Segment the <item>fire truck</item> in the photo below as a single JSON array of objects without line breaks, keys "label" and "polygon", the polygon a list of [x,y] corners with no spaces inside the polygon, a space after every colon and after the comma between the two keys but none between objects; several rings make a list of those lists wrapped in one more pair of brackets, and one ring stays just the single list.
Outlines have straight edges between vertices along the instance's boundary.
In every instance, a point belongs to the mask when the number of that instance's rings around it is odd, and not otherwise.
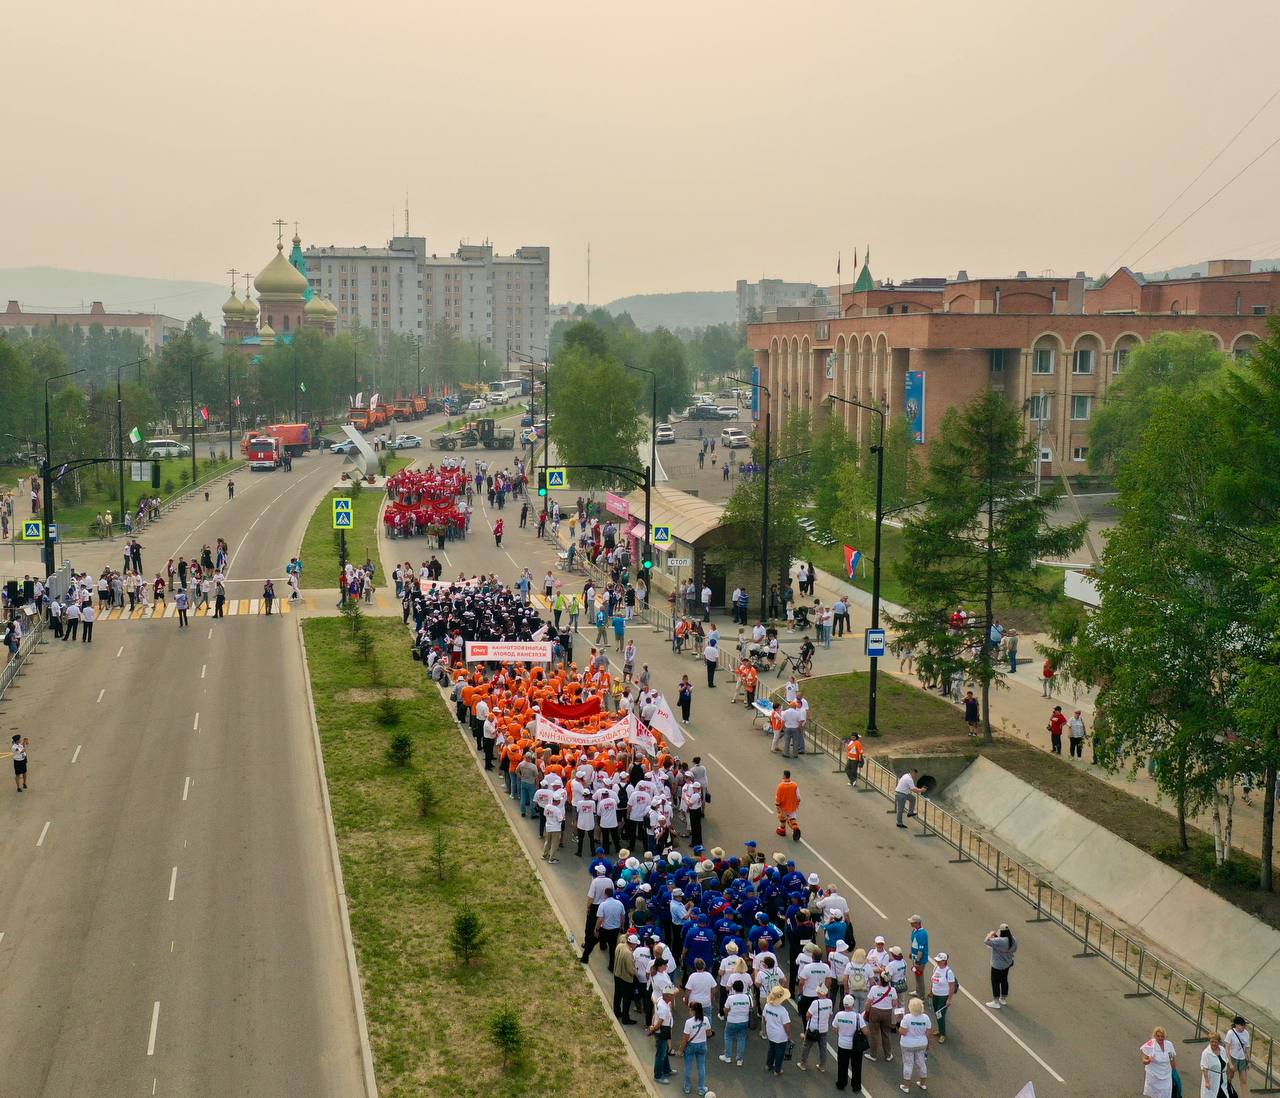
[{"label": "fire truck", "polygon": [[246,451],[249,467],[253,471],[270,471],[279,467],[282,462],[283,448],[279,439],[265,435],[257,435],[248,441]]}]

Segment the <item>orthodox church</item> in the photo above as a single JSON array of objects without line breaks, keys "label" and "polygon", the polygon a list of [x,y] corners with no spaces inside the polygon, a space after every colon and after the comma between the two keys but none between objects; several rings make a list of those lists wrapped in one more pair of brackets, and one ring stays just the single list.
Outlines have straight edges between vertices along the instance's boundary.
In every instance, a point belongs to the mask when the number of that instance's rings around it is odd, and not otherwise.
[{"label": "orthodox church", "polygon": [[337,332],[338,308],[312,288],[306,275],[306,264],[299,235],[295,231],[290,256],[284,257],[282,236],[277,243],[277,253],[253,280],[252,285],[258,296],[255,302],[246,274],[243,300],[236,295],[235,277],[238,272],[232,271],[231,293],[222,310],[224,319],[223,344],[225,348],[236,350],[252,360],[277,343],[289,343],[300,329],[314,330],[329,338]]}]

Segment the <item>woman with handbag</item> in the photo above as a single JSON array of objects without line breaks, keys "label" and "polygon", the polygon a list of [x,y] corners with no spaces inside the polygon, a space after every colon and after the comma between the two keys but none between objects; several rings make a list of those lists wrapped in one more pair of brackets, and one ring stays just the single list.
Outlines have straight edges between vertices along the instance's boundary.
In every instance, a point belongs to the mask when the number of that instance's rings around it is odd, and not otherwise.
[{"label": "woman with handbag", "polygon": [[714,1033],[701,1001],[693,1000],[688,1003],[690,1014],[684,1025],[681,1053],[684,1058],[684,1093],[691,1094],[691,1077],[696,1066],[698,1081],[698,1095],[707,1094],[707,1072],[706,1057],[709,1039]]},{"label": "woman with handbag", "polygon": [[856,1008],[856,1001],[852,995],[846,995],[843,1000],[843,1009],[833,1016],[831,1026],[837,1036],[837,1072],[836,1089],[842,1091],[848,1086],[856,1096],[862,1091],[862,1060],[869,1047],[866,1031],[867,1027],[865,1019]]},{"label": "woman with handbag", "polygon": [[1229,1081],[1229,1069],[1227,1053],[1219,1033],[1214,1031],[1209,1037],[1208,1045],[1203,1051],[1200,1061],[1201,1077],[1200,1098],[1234,1098],[1235,1092]]},{"label": "woman with handbag", "polygon": [[1144,1081],[1143,1098],[1174,1098],[1174,1078],[1176,1067],[1176,1047],[1167,1037],[1164,1028],[1158,1026],[1153,1030],[1151,1038],[1140,1047],[1141,1062],[1144,1067]]}]

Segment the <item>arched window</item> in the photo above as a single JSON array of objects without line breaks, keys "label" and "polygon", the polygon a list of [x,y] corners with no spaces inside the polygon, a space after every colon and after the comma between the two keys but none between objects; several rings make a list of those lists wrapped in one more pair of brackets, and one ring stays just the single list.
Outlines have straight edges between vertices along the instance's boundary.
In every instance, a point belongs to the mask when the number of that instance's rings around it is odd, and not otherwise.
[{"label": "arched window", "polygon": [[290,329],[290,317],[287,313],[283,317],[283,330],[287,333]]}]

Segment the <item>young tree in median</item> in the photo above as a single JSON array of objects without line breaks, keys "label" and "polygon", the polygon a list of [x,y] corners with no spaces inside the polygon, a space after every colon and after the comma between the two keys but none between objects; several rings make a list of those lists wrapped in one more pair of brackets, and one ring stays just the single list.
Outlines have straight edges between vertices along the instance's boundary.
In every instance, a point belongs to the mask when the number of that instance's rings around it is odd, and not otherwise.
[{"label": "young tree in median", "polygon": [[[895,623],[902,638],[915,644],[927,668],[933,658],[941,661],[940,672],[953,665],[966,671],[980,686],[984,737],[992,739],[989,703],[991,685],[1003,678],[988,638],[997,603],[1045,604],[1051,597],[1036,581],[1035,562],[1042,557],[1062,557],[1083,541],[1084,524],[1051,528],[1048,521],[1054,498],[1030,493],[1035,447],[1025,438],[1020,412],[999,393],[989,389],[961,410],[949,410],[930,449],[922,485],[925,505],[907,518],[904,527],[904,557],[895,565],[909,611]],[[966,633],[959,636],[949,629],[950,613],[961,605],[977,610]]]}]

